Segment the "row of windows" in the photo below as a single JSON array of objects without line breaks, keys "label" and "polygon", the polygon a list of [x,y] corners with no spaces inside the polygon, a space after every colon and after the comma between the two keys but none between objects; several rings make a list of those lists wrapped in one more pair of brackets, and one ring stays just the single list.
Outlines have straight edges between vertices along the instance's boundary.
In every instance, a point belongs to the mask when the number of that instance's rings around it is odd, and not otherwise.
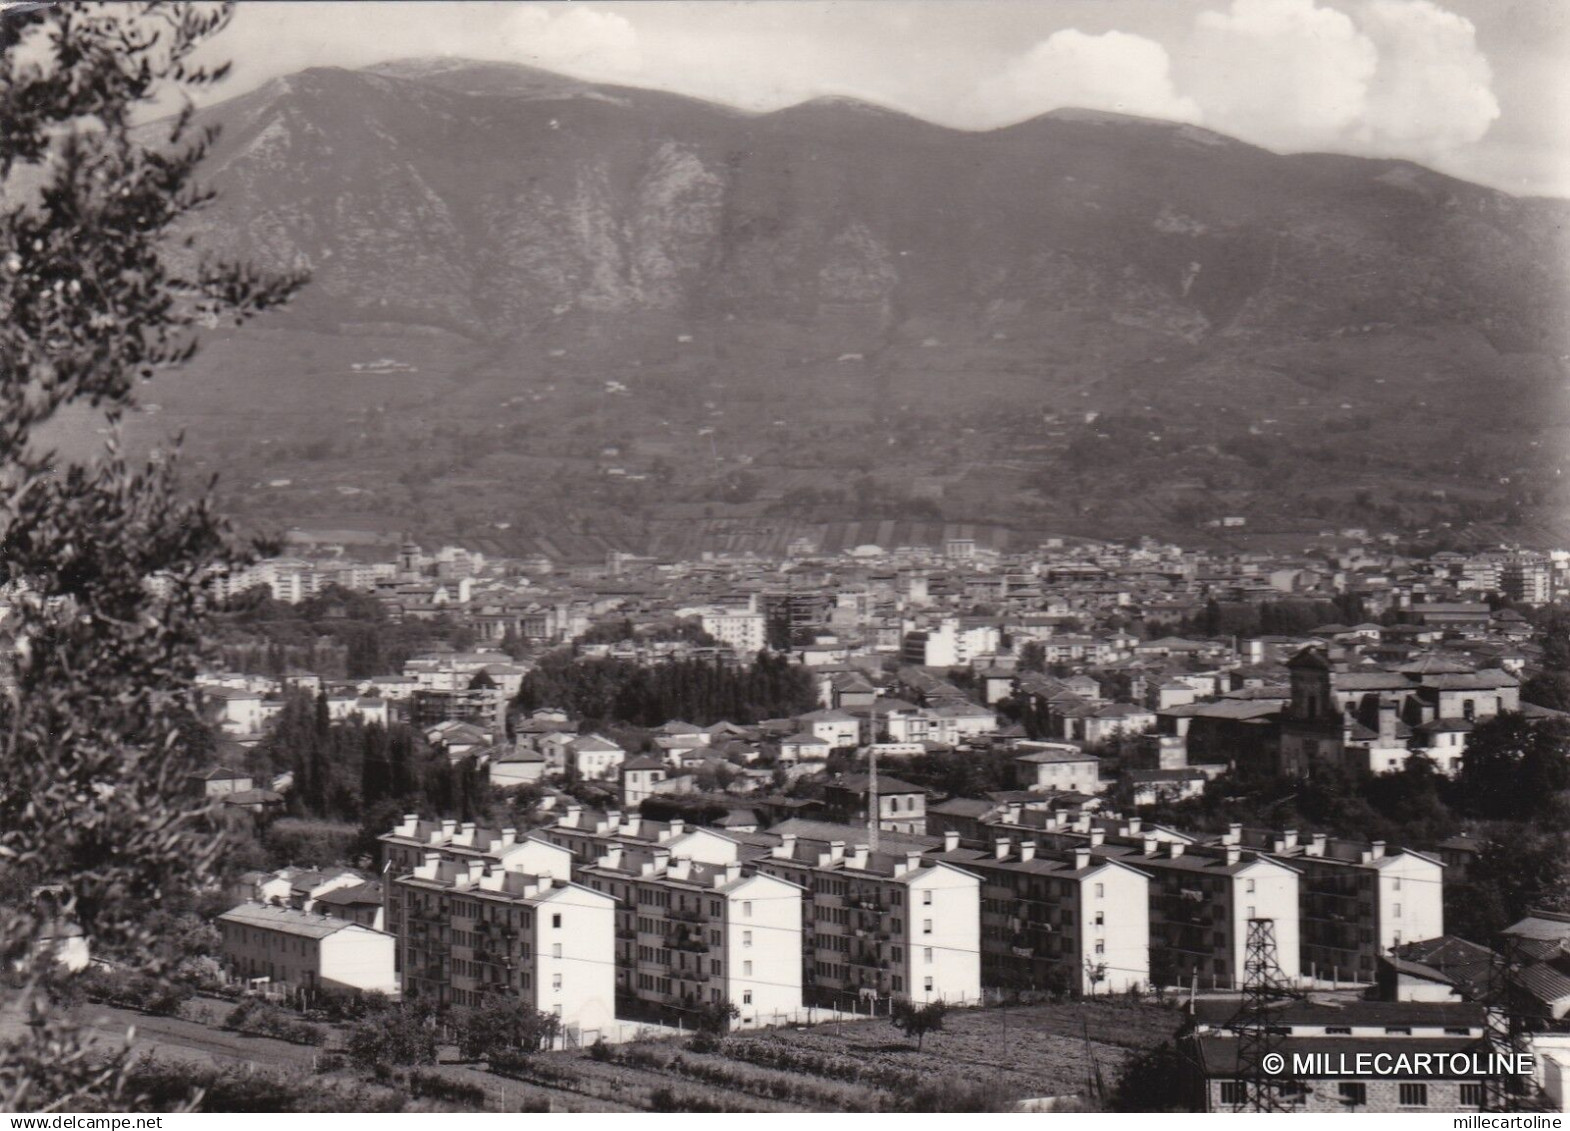
[{"label": "row of windows", "polygon": [[[1397,1086],[1397,1102],[1400,1107],[1415,1108],[1429,1106],[1429,1087],[1426,1083],[1404,1082]],[[1337,1086],[1337,1097],[1348,1107],[1366,1106],[1368,1102],[1367,1083],[1362,1081],[1340,1081]],[[1248,1102],[1246,1084],[1240,1081],[1223,1081],[1220,1088],[1220,1100],[1223,1105],[1236,1106]],[[1484,1099],[1483,1085],[1479,1083],[1462,1083],[1459,1087],[1458,1104],[1462,1107],[1482,1107]],[[1307,1086],[1300,1082],[1283,1082],[1279,1087],[1280,1094],[1290,1102],[1306,1103]]]}]

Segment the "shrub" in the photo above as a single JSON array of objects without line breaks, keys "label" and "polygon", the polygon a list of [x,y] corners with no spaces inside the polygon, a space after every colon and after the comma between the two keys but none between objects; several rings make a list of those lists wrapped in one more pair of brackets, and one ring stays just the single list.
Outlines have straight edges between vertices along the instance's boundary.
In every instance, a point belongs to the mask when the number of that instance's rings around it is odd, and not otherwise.
[{"label": "shrub", "polygon": [[243,1000],[226,1017],[222,1025],[225,1029],[255,1036],[264,1036],[300,1044],[318,1046],[325,1042],[325,1034],[320,1028],[295,1017],[283,1009],[254,998]]},{"label": "shrub", "polygon": [[587,1050],[587,1055],[593,1060],[604,1063],[612,1063],[618,1060],[616,1050],[604,1041],[603,1037],[597,1039]]},{"label": "shrub", "polygon": [[430,1098],[478,1110],[485,1110],[488,1098],[484,1089],[476,1085],[450,1079],[436,1072],[424,1072],[416,1070],[408,1073],[407,1082],[409,1094],[415,1098]]},{"label": "shrub", "polygon": [[75,987],[88,999],[157,1016],[175,1016],[180,1010],[181,1006],[193,996],[193,990],[187,985],[169,982],[151,975],[133,971],[109,971],[93,966],[72,979]]}]

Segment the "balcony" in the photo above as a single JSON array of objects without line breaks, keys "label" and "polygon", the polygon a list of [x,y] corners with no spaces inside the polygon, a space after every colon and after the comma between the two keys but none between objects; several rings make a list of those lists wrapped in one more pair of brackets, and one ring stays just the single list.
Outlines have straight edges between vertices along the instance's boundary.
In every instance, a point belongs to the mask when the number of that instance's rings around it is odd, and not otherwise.
[{"label": "balcony", "polygon": [[875,953],[862,951],[850,956],[848,964],[853,967],[858,967],[871,970],[885,970],[889,968],[889,962]]},{"label": "balcony", "polygon": [[678,950],[691,953],[707,953],[710,949],[710,945],[699,932],[677,934],[671,941],[671,948]]},{"label": "balcony", "polygon": [[703,923],[708,919],[701,910],[693,909],[674,909],[667,910],[667,919],[678,922]]}]

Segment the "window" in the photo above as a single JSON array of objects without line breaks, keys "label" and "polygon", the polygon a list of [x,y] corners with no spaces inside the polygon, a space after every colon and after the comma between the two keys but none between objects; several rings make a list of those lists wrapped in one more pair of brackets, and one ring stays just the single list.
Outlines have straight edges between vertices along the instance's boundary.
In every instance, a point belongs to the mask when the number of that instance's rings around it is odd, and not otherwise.
[{"label": "window", "polygon": [[1459,1105],[1465,1107],[1481,1107],[1483,1103],[1483,1085],[1479,1083],[1461,1083],[1459,1093]]},{"label": "window", "polygon": [[1246,893],[1251,894],[1255,893],[1256,889],[1256,880],[1251,878],[1246,880],[1246,884],[1245,889]]},{"label": "window", "polygon": [[1255,905],[1248,905],[1246,911],[1247,912],[1246,916],[1248,919],[1252,919],[1256,918],[1256,909]]},{"label": "window", "polygon": [[552,946],[552,957],[558,959],[562,957],[562,944],[557,943]]},{"label": "window", "polygon": [[1098,955],[1105,955],[1105,944],[1104,940],[1099,939],[1095,941],[1094,948],[1094,952]]},{"label": "window", "polygon": [[743,975],[749,977],[753,975],[753,965],[752,961],[748,960],[743,962]]},{"label": "window", "polygon": [[1352,1031],[1350,1026],[1327,1026],[1325,1029],[1325,1035],[1350,1035]]},{"label": "window", "polygon": [[1222,1081],[1220,1087],[1220,1099],[1222,1104],[1232,1106],[1239,1105],[1245,1102],[1246,1098],[1245,1085],[1239,1081]]},{"label": "window", "polygon": [[751,901],[744,901],[742,905],[743,913],[743,917],[751,917],[753,905]]},{"label": "window", "polygon": [[559,929],[562,925],[562,916],[559,912],[552,915],[552,928]]},{"label": "window", "polygon": [[742,996],[742,1004],[747,1005],[751,1005],[753,1000],[752,990],[748,989],[744,989]]},{"label": "window", "polygon": [[563,975],[559,973],[553,975],[552,980],[552,990],[561,990],[563,985]]},{"label": "window", "polygon": [[742,942],[744,947],[751,947],[753,942],[752,931],[748,930],[743,932],[743,938]]},{"label": "window", "polygon": [[1428,1103],[1428,1092],[1427,1085],[1422,1083],[1400,1083],[1398,1091],[1399,1105],[1403,1107],[1426,1107]]},{"label": "window", "polygon": [[933,961],[934,952],[932,948],[924,948],[924,962],[930,965]]},{"label": "window", "polygon": [[931,976],[924,978],[924,987],[925,991],[930,993],[933,989],[934,985],[934,980]]},{"label": "window", "polygon": [[1105,926],[1105,913],[1100,911],[1095,913],[1094,922],[1094,926]]},{"label": "window", "polygon": [[923,891],[923,905],[927,906],[931,906],[933,902],[933,893],[929,890]]},{"label": "window", "polygon": [[1104,883],[1098,883],[1095,884],[1095,889],[1094,894],[1096,898],[1100,898],[1104,897]]},{"label": "window", "polygon": [[932,920],[928,919],[923,920],[923,934],[928,935],[932,934]]},{"label": "window", "polygon": [[1392,891],[1399,893],[1401,890],[1401,877],[1394,877],[1392,883]]},{"label": "window", "polygon": [[1342,1103],[1348,1106],[1365,1106],[1367,1102],[1367,1083],[1351,1081],[1341,1081],[1338,1086],[1338,1093]]}]

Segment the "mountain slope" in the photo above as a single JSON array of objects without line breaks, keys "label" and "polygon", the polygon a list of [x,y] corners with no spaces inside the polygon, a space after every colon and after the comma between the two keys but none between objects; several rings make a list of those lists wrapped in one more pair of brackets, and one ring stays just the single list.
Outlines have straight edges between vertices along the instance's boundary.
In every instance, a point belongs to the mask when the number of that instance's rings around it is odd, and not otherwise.
[{"label": "mountain slope", "polygon": [[[1185,524],[1226,508],[1287,521],[1303,509],[1304,476],[1334,489],[1404,479],[1408,493],[1479,491],[1475,514],[1423,504],[1381,519],[1394,527],[1488,518],[1485,497],[1522,523],[1557,504],[1551,461],[1521,454],[1527,432],[1540,444],[1563,422],[1567,247],[1564,203],[1518,199],[1401,162],[1271,153],[1192,126],[1069,110],[984,134],[955,131],[851,100],[825,99],[754,115],[676,95],[596,84],[517,66],[414,60],[358,72],[313,68],[204,111],[225,128],[209,169],[221,201],[196,222],[201,243],[270,264],[311,267],[315,279],[280,326],[394,356],[411,334],[450,336],[453,371],[383,403],[333,364],[307,385],[327,416],[385,407],[485,426],[496,404],[522,400],[517,426],[574,427],[592,456],[663,418],[676,483],[700,499],[779,439],[775,481],[827,426],[899,449],[873,462],[882,479],[937,479],[926,500],[948,520],[990,519],[1031,528]],[[218,377],[224,401],[265,435],[276,390]],[[1285,439],[1253,482],[1224,448],[1262,437]],[[1092,474],[1108,495],[1086,514],[1053,487]],[[859,504],[869,519],[916,496],[887,482]],[[598,499],[585,509],[657,517],[648,500]],[[993,450],[917,424],[953,425],[961,411]],[[185,381],[156,396],[173,421],[190,405]],[[1114,451],[1097,449],[1109,417],[1136,421]],[[314,369],[296,356],[278,379],[303,381]],[[1185,503],[1160,481],[1177,478],[1196,494]],[[1019,448],[1012,468],[994,458],[998,442]],[[813,461],[843,483],[833,450]],[[367,452],[355,448],[339,471],[367,467]],[[1472,440],[1464,452],[1444,440],[1459,426]],[[1325,519],[1351,516],[1334,498]],[[804,502],[797,519],[826,517]],[[410,505],[390,494],[379,509]]]}]

